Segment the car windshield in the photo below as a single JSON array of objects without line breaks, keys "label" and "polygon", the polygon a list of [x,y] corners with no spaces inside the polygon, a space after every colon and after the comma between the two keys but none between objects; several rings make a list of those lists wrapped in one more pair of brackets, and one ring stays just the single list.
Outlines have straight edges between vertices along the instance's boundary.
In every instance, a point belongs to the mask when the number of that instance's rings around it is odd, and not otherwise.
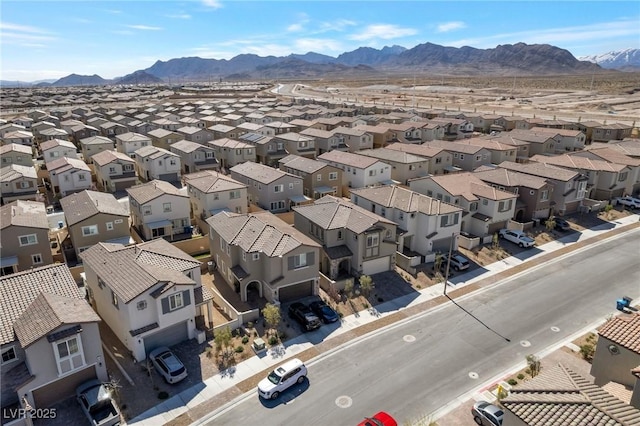
[{"label": "car windshield", "polygon": [[327,316],[333,316],[334,314],[334,313],[331,308],[327,306],[323,306],[322,309],[323,314]]},{"label": "car windshield", "polygon": [[173,372],[179,370],[183,370],[184,368],[182,364],[172,353],[166,352],[160,357],[165,364],[169,370]]},{"label": "car windshield", "polygon": [[531,238],[527,236],[521,236],[521,239],[524,241],[528,242],[532,242],[535,241]]},{"label": "car windshield", "polygon": [[272,371],[268,376],[268,380],[274,384],[279,384],[281,379],[281,376],[279,375],[274,371]]}]

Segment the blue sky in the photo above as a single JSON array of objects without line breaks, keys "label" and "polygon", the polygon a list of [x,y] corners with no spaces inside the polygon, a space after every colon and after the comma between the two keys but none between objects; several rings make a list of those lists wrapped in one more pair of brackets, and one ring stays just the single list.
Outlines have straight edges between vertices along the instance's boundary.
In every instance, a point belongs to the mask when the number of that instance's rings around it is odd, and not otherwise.
[{"label": "blue sky", "polygon": [[379,48],[396,44],[409,48],[425,42],[457,47],[492,48],[500,44],[527,43],[547,43],[569,50],[575,57],[628,48],[640,48],[640,2],[636,1],[472,1],[302,1],[237,1],[214,0],[160,1],[45,1],[3,0],[0,5],[0,34],[1,50],[0,79],[29,81],[59,78],[73,73],[114,78],[151,66],[156,60],[193,56],[226,60],[243,53],[281,56],[312,51],[332,56],[364,46]]}]

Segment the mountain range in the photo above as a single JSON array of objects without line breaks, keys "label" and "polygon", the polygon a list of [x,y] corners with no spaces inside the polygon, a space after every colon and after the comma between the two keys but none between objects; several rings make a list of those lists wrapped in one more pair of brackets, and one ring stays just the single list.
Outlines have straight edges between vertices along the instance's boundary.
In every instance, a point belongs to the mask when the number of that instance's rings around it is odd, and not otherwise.
[{"label": "mountain range", "polygon": [[[395,45],[378,49],[363,47],[334,57],[313,52],[302,54],[293,54],[283,57],[242,54],[230,59],[208,59],[197,57],[176,58],[166,61],[159,60],[150,67],[112,80],[106,80],[97,75],[87,76],[72,74],[51,83],[41,81],[37,86],[60,86],[126,84],[182,83],[192,81],[284,79],[351,78],[393,75],[412,75],[421,74],[467,76],[500,75],[545,75],[593,73],[606,68],[633,70],[640,66],[640,49],[631,49],[576,59],[569,51],[547,44],[536,44],[530,45],[523,43],[501,45],[488,49],[447,47],[425,42],[410,49]],[[0,81],[0,85],[10,87],[9,82]]]}]

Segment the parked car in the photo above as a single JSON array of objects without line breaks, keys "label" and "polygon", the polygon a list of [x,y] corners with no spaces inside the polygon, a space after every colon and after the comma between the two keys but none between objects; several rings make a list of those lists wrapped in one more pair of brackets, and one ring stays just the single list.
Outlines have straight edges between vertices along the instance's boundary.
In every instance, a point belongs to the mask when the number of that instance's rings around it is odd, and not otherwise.
[{"label": "parked car", "polygon": [[120,424],[120,412],[107,387],[97,379],[92,379],[82,384],[76,388],[76,398],[89,421],[95,426],[114,426]]},{"label": "parked car", "polygon": [[618,204],[622,205],[631,209],[636,209],[640,208],[640,199],[634,197],[628,196],[624,196],[626,197],[620,197],[616,198],[617,204]]},{"label": "parked car", "polygon": [[558,217],[554,217],[553,220],[555,222],[554,229],[560,231],[567,231],[571,230],[571,227],[569,222],[564,219]]},{"label": "parked car", "polygon": [[397,426],[397,421],[389,414],[383,411],[377,413],[372,417],[367,417],[357,425],[359,426]]},{"label": "parked car", "polygon": [[485,401],[479,401],[474,404],[471,410],[471,412],[475,422],[479,425],[484,426],[501,426],[502,424],[504,414],[502,410],[498,407]]},{"label": "parked car", "polygon": [[260,381],[258,385],[258,392],[259,396],[268,399],[277,399],[280,394],[285,390],[297,383],[299,384],[303,383],[307,375],[307,368],[301,360],[294,358],[276,368],[265,378]]},{"label": "parked car", "polygon": [[[453,253],[449,262],[450,267],[457,271],[469,269],[470,265],[470,261],[466,257],[459,254]],[[443,268],[446,268],[448,256],[449,255],[445,254],[442,259],[442,263],[441,264]]]},{"label": "parked car", "polygon": [[167,383],[172,384],[177,383],[186,378],[188,374],[185,366],[175,354],[168,347],[159,347],[149,353],[149,356],[156,370],[157,370]]},{"label": "parked car", "polygon": [[521,247],[531,247],[536,243],[533,239],[528,236],[522,231],[515,230],[501,229],[499,232],[499,237],[505,239]]},{"label": "parked car", "polygon": [[334,309],[329,306],[323,301],[314,301],[309,306],[314,313],[325,323],[331,323],[335,322],[339,320],[339,316]]},{"label": "parked car", "polygon": [[321,322],[319,318],[313,313],[309,307],[304,304],[300,302],[294,302],[289,306],[288,313],[289,317],[296,320],[300,324],[304,331],[311,331],[320,328]]}]

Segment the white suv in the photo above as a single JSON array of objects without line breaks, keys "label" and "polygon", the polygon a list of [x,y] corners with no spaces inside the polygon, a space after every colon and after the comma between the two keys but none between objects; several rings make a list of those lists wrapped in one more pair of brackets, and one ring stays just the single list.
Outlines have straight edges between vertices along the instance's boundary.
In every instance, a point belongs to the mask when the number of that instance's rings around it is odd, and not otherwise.
[{"label": "white suv", "polygon": [[295,358],[274,369],[267,377],[259,382],[258,387],[258,392],[260,396],[266,399],[277,399],[281,392],[282,392],[296,383],[300,384],[304,382],[307,374],[307,369],[301,360]]},{"label": "white suv", "polygon": [[521,247],[531,247],[536,243],[533,239],[528,236],[522,231],[515,230],[501,229],[499,232],[499,237],[505,239]]},{"label": "white suv", "polygon": [[628,196],[624,196],[626,197],[620,197],[616,199],[617,203],[618,204],[622,205],[631,209],[635,209],[640,208],[640,199],[634,197]]}]

